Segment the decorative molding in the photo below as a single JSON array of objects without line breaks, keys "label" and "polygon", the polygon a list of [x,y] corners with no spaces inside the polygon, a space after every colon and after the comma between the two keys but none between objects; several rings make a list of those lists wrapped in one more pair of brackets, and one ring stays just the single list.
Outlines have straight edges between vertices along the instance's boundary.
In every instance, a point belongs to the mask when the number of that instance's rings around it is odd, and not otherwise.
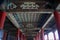
[{"label": "decorative molding", "polygon": [[38,6],[35,2],[25,2],[19,6],[23,9],[38,9],[39,8],[39,4]]},{"label": "decorative molding", "polygon": [[7,9],[12,9],[17,8],[17,5],[13,4],[15,3],[10,3],[7,5]]}]

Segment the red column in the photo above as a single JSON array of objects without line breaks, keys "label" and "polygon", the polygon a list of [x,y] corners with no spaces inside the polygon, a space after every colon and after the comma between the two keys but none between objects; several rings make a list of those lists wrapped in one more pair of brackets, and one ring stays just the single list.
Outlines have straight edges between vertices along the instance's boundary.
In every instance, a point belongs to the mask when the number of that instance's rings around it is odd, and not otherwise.
[{"label": "red column", "polygon": [[23,40],[24,40],[24,34],[23,36]]},{"label": "red column", "polygon": [[35,39],[36,40],[36,36]]},{"label": "red column", "polygon": [[38,40],[38,34],[36,37],[36,40]]},{"label": "red column", "polygon": [[3,39],[4,40],[6,40],[7,36],[7,32],[4,32]]},{"label": "red column", "polygon": [[34,40],[41,40],[40,37],[40,33],[38,33]]},{"label": "red column", "polygon": [[20,33],[20,30],[18,28],[16,36],[16,40],[18,40],[20,36],[19,37]]},{"label": "red column", "polygon": [[23,35],[21,33],[21,40],[23,40]]},{"label": "red column", "polygon": [[24,34],[24,40],[26,40],[26,36]]},{"label": "red column", "polygon": [[44,40],[44,29],[41,29],[41,40]]},{"label": "red column", "polygon": [[38,34],[37,36],[37,40],[38,40]]},{"label": "red column", "polygon": [[24,36],[24,40],[26,40],[26,36]]},{"label": "red column", "polygon": [[40,40],[38,38],[38,34],[35,36],[35,40]]},{"label": "red column", "polygon": [[6,16],[6,12],[0,12],[0,29],[3,29],[4,23]]},{"label": "red column", "polygon": [[37,34],[37,40],[39,40],[39,36]]},{"label": "red column", "polygon": [[59,36],[59,40],[60,40],[60,13],[59,15],[58,11],[54,11],[54,16],[56,21],[57,27],[56,25],[58,32]]},{"label": "red column", "polygon": [[23,37],[24,38],[22,34],[22,39],[23,40],[24,40]]},{"label": "red column", "polygon": [[56,40],[55,32],[53,32],[54,38],[54,40]]},{"label": "red column", "polygon": [[25,40],[25,36],[23,36],[23,40]]},{"label": "red column", "polygon": [[39,32],[38,34],[38,40],[39,40]]},{"label": "red column", "polygon": [[24,40],[25,40],[25,36],[24,35]]},{"label": "red column", "polygon": [[36,36],[34,39],[36,40]]},{"label": "red column", "polygon": [[35,40],[37,40],[37,35],[36,38]]},{"label": "red column", "polygon": [[41,40],[40,36],[40,32],[39,35],[39,40]]},{"label": "red column", "polygon": [[19,36],[20,38],[20,40],[21,40],[21,33],[22,35],[21,31]]},{"label": "red column", "polygon": [[20,40],[23,40],[22,32],[20,32]]}]

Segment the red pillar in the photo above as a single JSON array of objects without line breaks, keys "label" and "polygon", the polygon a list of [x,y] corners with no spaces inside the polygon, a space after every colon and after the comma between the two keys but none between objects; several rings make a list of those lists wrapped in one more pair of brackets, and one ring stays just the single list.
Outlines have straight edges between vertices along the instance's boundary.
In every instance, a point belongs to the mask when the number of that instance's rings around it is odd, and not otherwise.
[{"label": "red pillar", "polygon": [[54,38],[54,40],[56,40],[55,32],[53,32]]},{"label": "red pillar", "polygon": [[24,40],[24,34],[23,36],[23,40]]},{"label": "red pillar", "polygon": [[22,33],[22,39],[23,40],[24,40],[23,37],[24,38]]},{"label": "red pillar", "polygon": [[24,36],[24,40],[26,40],[26,36]]},{"label": "red pillar", "polygon": [[26,36],[24,34],[24,40],[26,40]]},{"label": "red pillar", "polygon": [[24,35],[24,40],[25,40],[25,36]]},{"label": "red pillar", "polygon": [[25,40],[25,36],[24,34],[23,39]]},{"label": "red pillar", "polygon": [[23,35],[21,33],[21,40],[23,40]]},{"label": "red pillar", "polygon": [[0,29],[3,29],[4,23],[6,16],[6,12],[0,12]]},{"label": "red pillar", "polygon": [[37,35],[36,38],[35,40],[37,40]]},{"label": "red pillar", "polygon": [[36,36],[35,39],[36,40]]},{"label": "red pillar", "polygon": [[18,28],[16,36],[16,40],[18,40],[20,36],[19,37],[20,33],[20,30]]},{"label": "red pillar", "polygon": [[37,36],[38,38],[37,39],[39,40],[39,33]]},{"label": "red pillar", "polygon": [[60,40],[60,13],[59,15],[58,11],[54,11],[54,15],[56,22],[57,26],[56,27],[58,31],[59,36],[59,40]]},{"label": "red pillar", "polygon": [[[6,12],[2,11],[0,11],[0,30],[3,30],[5,20],[6,16]],[[3,40],[6,40],[7,33],[5,31],[3,34]]]},{"label": "red pillar", "polygon": [[38,40],[39,40],[39,32],[38,34]]},{"label": "red pillar", "polygon": [[38,40],[38,34],[37,36],[37,40]]},{"label": "red pillar", "polygon": [[22,35],[21,31],[19,36],[20,38],[20,40],[21,40],[21,33]]},{"label": "red pillar", "polygon": [[39,35],[39,40],[41,40],[40,36],[40,32]]},{"label": "red pillar", "polygon": [[38,36],[37,34],[36,39],[38,40]]},{"label": "red pillar", "polygon": [[7,36],[7,32],[4,32],[3,39],[4,40],[6,40]]},{"label": "red pillar", "polygon": [[44,29],[41,29],[41,40],[44,40]]},{"label": "red pillar", "polygon": [[23,38],[22,33],[20,30],[20,40],[24,40],[21,38]]},{"label": "red pillar", "polygon": [[36,36],[34,39],[36,40]]}]

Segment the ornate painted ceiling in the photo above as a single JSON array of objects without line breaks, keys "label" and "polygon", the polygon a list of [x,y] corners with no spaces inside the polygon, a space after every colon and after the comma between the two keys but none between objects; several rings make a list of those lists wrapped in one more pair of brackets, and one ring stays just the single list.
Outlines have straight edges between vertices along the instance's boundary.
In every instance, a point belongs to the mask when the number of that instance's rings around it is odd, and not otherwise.
[{"label": "ornate painted ceiling", "polygon": [[[45,35],[47,32],[49,33],[48,31],[50,31],[53,30],[52,28],[57,28],[55,27],[56,24],[55,23],[54,15],[53,15],[53,7],[55,8],[56,7],[56,5],[53,6],[53,5],[51,5],[49,3],[51,3],[51,1],[49,2],[44,0],[7,0],[6,11],[7,12],[7,16],[9,20],[10,20],[17,28],[20,28],[20,30],[22,33],[25,34],[26,36],[28,36],[28,37],[33,37],[36,36],[37,33],[40,31],[41,28],[44,28],[45,31]],[[54,3],[55,4],[55,2]],[[49,5],[48,4],[49,4]],[[47,6],[46,5],[47,5]],[[51,7],[52,6],[52,7]],[[53,24],[53,25],[52,24]],[[55,30],[55,29],[54,30]]]}]

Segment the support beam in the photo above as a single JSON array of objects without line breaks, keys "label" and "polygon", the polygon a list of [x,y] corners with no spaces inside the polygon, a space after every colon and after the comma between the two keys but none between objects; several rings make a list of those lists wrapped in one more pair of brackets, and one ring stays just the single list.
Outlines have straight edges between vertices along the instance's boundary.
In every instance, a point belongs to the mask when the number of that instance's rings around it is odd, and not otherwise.
[{"label": "support beam", "polygon": [[[48,23],[50,22],[54,15],[52,13],[51,16],[49,18],[42,27],[43,28],[45,28]],[[41,31],[40,29],[39,33]]]},{"label": "support beam", "polygon": [[8,13],[7,16],[12,23],[18,28],[21,27],[19,25],[12,14]]},{"label": "support beam", "polygon": [[17,13],[35,13],[42,14],[40,13],[47,14],[45,13],[50,14],[54,11],[51,9],[42,9],[38,11],[25,11],[27,10],[23,11],[11,11],[6,13],[12,13],[10,14]]}]

